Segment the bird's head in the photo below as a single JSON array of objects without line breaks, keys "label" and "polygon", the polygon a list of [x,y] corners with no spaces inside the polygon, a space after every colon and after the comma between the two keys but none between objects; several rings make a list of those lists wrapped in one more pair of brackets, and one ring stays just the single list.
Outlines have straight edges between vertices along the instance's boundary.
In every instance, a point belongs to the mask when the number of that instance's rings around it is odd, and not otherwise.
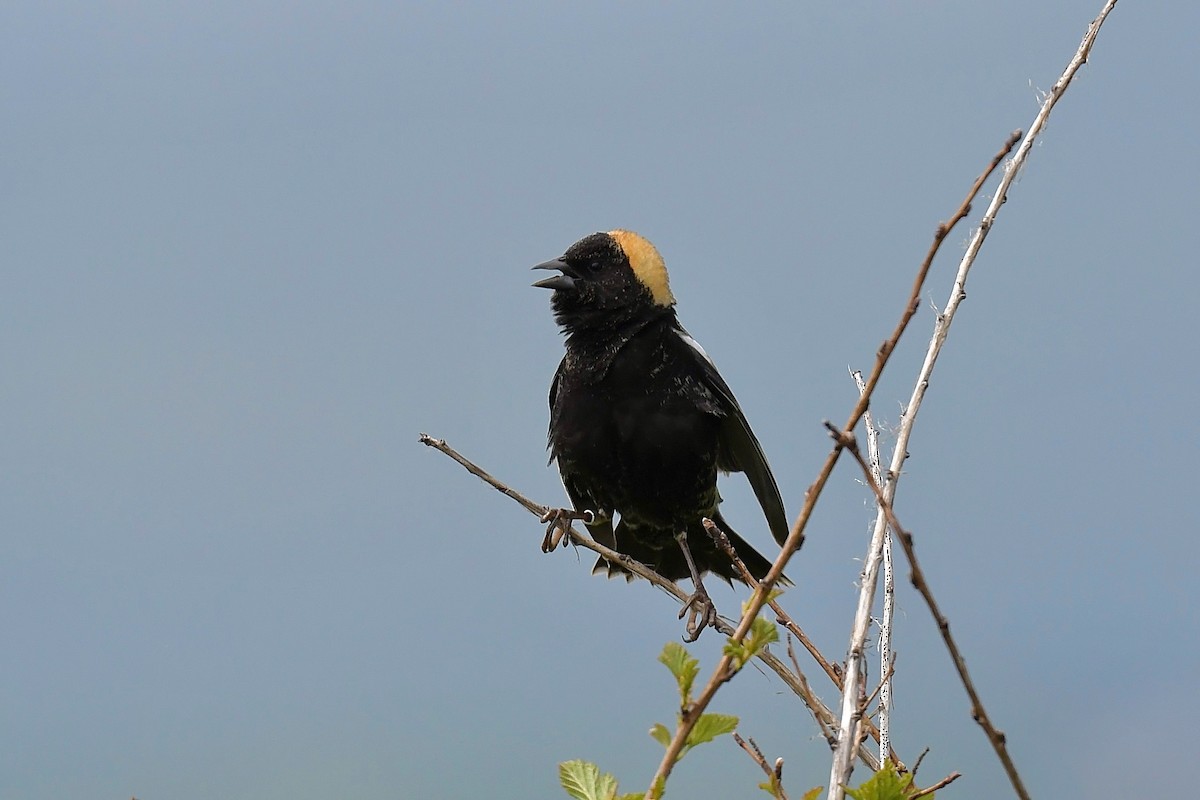
[{"label": "bird's head", "polygon": [[663,259],[655,247],[639,234],[624,229],[589,235],[574,244],[559,258],[536,265],[533,269],[555,270],[561,274],[533,283],[537,287],[553,289],[552,305],[558,323],[567,333],[620,328],[627,322],[672,309],[675,301],[669,287],[669,280]]}]

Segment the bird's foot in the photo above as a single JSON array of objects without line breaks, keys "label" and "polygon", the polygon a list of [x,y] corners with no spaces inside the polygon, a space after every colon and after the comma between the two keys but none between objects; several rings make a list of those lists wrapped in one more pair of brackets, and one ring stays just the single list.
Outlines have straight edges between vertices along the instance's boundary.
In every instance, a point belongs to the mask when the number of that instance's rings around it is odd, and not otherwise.
[{"label": "bird's foot", "polygon": [[541,518],[541,523],[548,523],[545,536],[543,540],[541,548],[543,552],[548,553],[556,549],[569,532],[573,520],[581,520],[586,524],[590,524],[595,521],[596,515],[591,509],[580,512],[570,509],[562,508],[549,508]]},{"label": "bird's foot", "polygon": [[696,641],[701,633],[706,627],[715,626],[718,619],[717,612],[713,603],[702,583],[697,583],[695,592],[685,601],[679,613],[679,618],[683,619],[687,614],[687,621],[685,625],[688,635],[683,637],[684,641],[690,643]]}]

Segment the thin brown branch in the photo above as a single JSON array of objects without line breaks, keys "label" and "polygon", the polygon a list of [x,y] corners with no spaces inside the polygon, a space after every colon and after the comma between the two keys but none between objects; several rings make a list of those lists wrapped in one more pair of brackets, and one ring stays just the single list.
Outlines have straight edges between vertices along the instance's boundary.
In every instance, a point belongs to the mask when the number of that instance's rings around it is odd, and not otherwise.
[{"label": "thin brown branch", "polygon": [[748,741],[734,731],[733,737],[736,742],[743,750],[747,752],[767,777],[767,784],[770,788],[773,796],[779,800],[788,800],[782,785],[782,778],[783,758],[777,759],[774,766],[770,765],[755,741],[751,737]]},{"label": "thin brown branch", "polygon": [[[813,694],[802,669],[800,668],[793,644],[793,636],[789,633],[787,637],[787,652],[793,668],[793,673],[802,687],[804,701],[814,712],[814,717],[818,723],[819,728],[831,749],[836,745],[835,719],[831,711]],[[813,706],[819,707],[821,713],[817,713]],[[810,696],[812,701],[808,701]]]},{"label": "thin brown branch", "polygon": [[[918,307],[922,288],[934,257],[954,225],[969,213],[972,201],[993,170],[999,165],[1020,135],[1015,134],[975,182],[966,198],[950,220],[938,226],[933,243],[914,280],[913,287],[903,313],[891,337],[884,342],[877,353],[875,367],[844,428],[852,431],[868,407],[870,399],[887,363]],[[836,441],[815,481],[806,491],[804,504],[778,557],[746,605],[733,637],[735,643],[743,640],[792,556],[803,544],[804,532],[818,499],[832,472],[841,453],[842,445]],[[684,715],[645,794],[650,800],[659,797],[689,733],[722,684],[729,680],[732,660],[727,654],[716,666],[707,684],[697,697],[694,706],[696,713]]]},{"label": "thin brown branch", "polygon": [[[571,527],[568,534],[572,543],[593,551],[614,563],[619,563],[625,568],[675,597],[682,604],[689,597],[677,585],[641,563],[602,545]],[[420,442],[441,452],[463,466],[466,470],[519,504],[540,519],[545,515],[549,508],[533,501],[494,477],[452,448],[443,440],[422,433],[418,436]]]},{"label": "thin brown branch", "polygon": [[984,706],[967,668],[965,660],[950,630],[950,623],[935,600],[915,553],[912,534],[901,525],[891,504],[874,478],[853,434],[838,430],[827,423],[830,433],[842,443],[859,465],[867,483],[873,490],[877,502],[886,515],[888,523],[897,534],[910,565],[910,580],[925,601],[934,619],[972,705],[972,716],[984,731],[1019,796],[1025,800],[1029,798],[1015,765],[1007,749],[1005,734],[994,726]]},{"label": "thin brown branch", "polygon": [[930,748],[926,746],[919,755],[912,769],[912,775],[916,776],[925,758],[930,753]]},{"label": "thin brown branch", "polygon": [[888,684],[894,673],[896,657],[894,652],[888,663],[886,670],[879,683],[867,698],[867,705],[873,703],[884,687]]},{"label": "thin brown branch", "polygon": [[[791,671],[769,648],[757,654],[757,658],[773,670],[794,693],[800,698],[815,720],[822,735],[832,748],[836,743],[835,733],[837,720],[830,709],[815,695],[795,660],[794,652],[789,643],[789,652],[796,672]],[[877,771],[880,765],[878,759],[865,746],[858,749],[859,758],[873,771]],[[727,635],[733,632],[733,627],[722,620],[720,630]]]},{"label": "thin brown branch", "polygon": [[807,635],[785,610],[781,606],[777,600],[772,599],[768,604],[776,616],[778,622],[783,625],[800,642],[838,689],[840,690],[842,685],[842,671],[839,665],[832,663],[824,656]]},{"label": "thin brown branch", "polygon": [[952,772],[944,778],[928,787],[921,789],[910,796],[910,800],[916,800],[919,798],[929,796],[939,789],[943,788],[961,777],[961,773],[957,772]]}]

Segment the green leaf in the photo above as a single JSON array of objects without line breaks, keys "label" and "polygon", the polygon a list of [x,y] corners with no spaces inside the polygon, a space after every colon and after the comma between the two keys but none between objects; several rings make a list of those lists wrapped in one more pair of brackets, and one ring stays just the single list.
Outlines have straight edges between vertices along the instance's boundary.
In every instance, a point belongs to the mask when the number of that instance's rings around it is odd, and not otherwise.
[{"label": "green leaf", "polygon": [[903,776],[897,774],[893,765],[889,762],[873,776],[856,789],[847,788],[846,793],[857,800],[906,800],[913,777],[910,773]]},{"label": "green leaf", "polygon": [[681,706],[685,707],[690,704],[690,696],[694,681],[699,671],[699,663],[683,646],[676,642],[669,642],[663,649],[658,660],[665,665],[676,679],[680,692]]},{"label": "green leaf", "polygon": [[758,784],[758,787],[774,798],[779,798],[781,795],[781,788],[777,779],[772,775],[768,781]]},{"label": "green leaf", "polygon": [[817,786],[807,792],[802,796],[801,800],[817,800],[825,788],[821,786]]},{"label": "green leaf", "polygon": [[736,671],[740,670],[750,660],[751,654],[746,645],[734,641],[731,637],[727,642],[723,649],[723,653],[732,659]]},{"label": "green leaf", "polygon": [[748,639],[750,648],[755,655],[764,647],[779,640],[779,634],[777,625],[769,620],[759,617],[753,621]]},{"label": "green leaf", "polygon": [[730,636],[724,648],[724,654],[730,657],[734,663],[735,669],[740,670],[756,655],[762,651],[767,645],[779,641],[779,631],[775,623],[757,616],[752,623],[750,630],[742,643],[735,642]]},{"label": "green leaf", "polygon": [[700,716],[687,738],[681,756],[695,746],[711,741],[718,736],[733,732],[739,723],[738,717],[732,715],[708,713]]},{"label": "green leaf", "polygon": [[601,772],[595,764],[581,760],[574,760],[560,763],[559,768],[560,783],[570,796],[579,800],[614,800],[617,788],[617,781],[612,775]]},{"label": "green leaf", "polygon": [[650,735],[665,748],[669,746],[671,740],[673,735],[665,726],[660,723],[655,723],[649,731]]}]

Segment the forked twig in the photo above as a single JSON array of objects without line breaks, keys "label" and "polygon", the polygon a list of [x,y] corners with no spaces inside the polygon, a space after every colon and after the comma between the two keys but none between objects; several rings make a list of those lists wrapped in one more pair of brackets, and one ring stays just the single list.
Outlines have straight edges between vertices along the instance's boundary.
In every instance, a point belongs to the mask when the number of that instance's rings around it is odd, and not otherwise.
[{"label": "forked twig", "polygon": [[782,785],[782,778],[783,758],[777,758],[774,765],[770,765],[752,737],[748,741],[735,732],[732,735],[737,744],[742,747],[759,766],[767,777],[767,785],[776,800],[788,800]]}]

